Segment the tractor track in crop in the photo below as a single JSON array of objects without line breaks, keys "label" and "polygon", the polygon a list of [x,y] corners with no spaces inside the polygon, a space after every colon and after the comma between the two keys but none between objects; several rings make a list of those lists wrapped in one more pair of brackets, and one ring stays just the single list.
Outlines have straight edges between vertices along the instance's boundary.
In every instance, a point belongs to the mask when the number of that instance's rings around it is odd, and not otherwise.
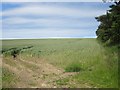
[{"label": "tractor track in crop", "polygon": [[[17,65],[17,67],[9,65],[10,64],[3,63],[3,67],[4,67],[8,68],[11,72],[15,73],[15,75],[19,78],[20,82],[17,82],[16,86],[14,87],[19,87],[23,88],[27,87],[27,88],[31,87],[40,88],[55,88],[60,87],[56,84],[56,80],[60,80],[65,78],[70,77],[77,74],[78,73],[73,72],[75,73],[66,72],[62,69],[54,66],[50,64],[45,60],[43,59],[37,60],[35,60],[39,62],[37,62],[25,60],[21,58],[17,60],[13,60],[13,63],[14,61]],[[66,87],[70,87],[67,85],[63,86]],[[23,84],[24,82],[24,86]]]}]

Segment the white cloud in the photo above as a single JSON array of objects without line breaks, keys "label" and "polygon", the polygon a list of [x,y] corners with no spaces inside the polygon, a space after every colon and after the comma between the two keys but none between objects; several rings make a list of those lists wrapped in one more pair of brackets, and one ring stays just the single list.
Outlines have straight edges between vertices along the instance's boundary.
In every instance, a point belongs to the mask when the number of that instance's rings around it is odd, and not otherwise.
[{"label": "white cloud", "polygon": [[2,2],[102,2],[102,0],[2,0]]},{"label": "white cloud", "polygon": [[2,9],[0,12],[0,17],[2,17]]},{"label": "white cloud", "polygon": [[[105,10],[98,10],[86,8],[87,9],[83,8],[85,9],[82,8],[76,9],[64,7],[47,6],[41,5],[37,6],[39,5],[27,5],[22,7],[16,8],[11,10],[3,11],[3,14],[1,15],[6,16],[17,16],[32,15],[38,15],[36,16],[41,15],[57,15],[71,17],[94,17],[105,13]],[[89,13],[90,11],[90,15]]]},{"label": "white cloud", "polygon": [[0,38],[2,38],[2,19],[0,19]]},{"label": "white cloud", "polygon": [[4,19],[4,24],[6,24],[15,25],[16,23],[16,25],[19,24],[31,23],[32,24],[49,24],[54,23],[52,24],[59,23],[59,24],[64,20],[58,19],[56,20],[55,18],[54,20],[49,18],[47,19],[41,19],[43,18],[39,19],[29,19],[31,18],[27,19],[29,18],[23,18],[19,17],[15,18],[17,17],[13,17],[11,18]]},{"label": "white cloud", "polygon": [[32,20],[23,18],[15,17],[11,18],[8,18],[3,20],[4,25],[5,24],[13,25],[17,24],[15,25],[19,24],[22,24],[30,22],[32,22]]},{"label": "white cloud", "polygon": [[[63,30],[59,29],[51,28],[53,29],[36,29],[34,30],[30,29],[32,30],[28,29],[23,29],[17,30],[11,29],[13,30],[8,30],[7,32],[3,31],[3,38],[41,38],[56,37],[79,37],[77,36],[82,37],[87,37],[88,35],[88,37],[92,35],[93,36],[94,35],[95,36],[94,30],[93,32],[90,30],[85,30],[81,29],[83,30],[75,29],[61,29]],[[23,33],[23,32],[27,32],[28,33]],[[25,36],[27,37],[24,37]]]},{"label": "white cloud", "polygon": [[[83,8],[74,8],[62,6],[47,5],[37,4],[34,3],[33,5],[31,4],[22,5],[21,7],[13,8],[8,10],[4,10],[2,14],[3,16],[7,16],[3,19],[4,28],[3,33],[3,38],[29,38],[54,37],[78,37],[76,36],[83,37],[88,37],[95,36],[95,30],[91,30],[91,28],[87,29],[84,28],[91,27],[97,27],[97,24],[99,24],[95,22],[93,18],[97,16],[105,13],[105,11],[104,9],[96,10],[96,8],[87,8],[89,7]],[[55,16],[55,18],[51,18],[50,16]],[[84,20],[86,19],[90,18],[90,20]],[[43,28],[39,28],[41,27],[39,26],[44,26]],[[35,17],[38,16],[38,18],[32,18]],[[59,27],[63,27],[61,28],[63,29],[59,28]],[[44,18],[40,17],[43,16]],[[25,28],[23,27],[28,26]],[[92,18],[93,21],[91,21]],[[63,19],[62,17],[63,15]],[[38,25],[39,27],[37,27]],[[60,26],[58,27],[56,26]],[[27,17],[28,16],[30,17]],[[68,18],[65,18],[66,17]],[[81,18],[83,19],[80,19]],[[8,28],[5,28],[6,27]],[[38,28],[40,29],[37,29]],[[46,29],[43,29],[44,28]]]},{"label": "white cloud", "polygon": [[32,19],[28,18],[30,19],[25,18],[11,17],[13,18],[8,18],[3,20],[3,24],[10,27],[12,25],[18,25],[18,26],[22,24],[23,25],[24,23],[24,25],[28,23],[33,26],[37,26],[42,25],[48,27],[53,26],[51,27],[58,26],[64,26],[68,25],[71,26],[71,25],[75,27],[76,26],[83,27],[90,26],[94,26],[98,23],[92,22],[88,22],[80,20],[69,19],[65,20],[67,19],[58,19],[60,18],[55,19],[47,18],[49,19],[46,18],[42,19],[44,18],[38,19]]}]

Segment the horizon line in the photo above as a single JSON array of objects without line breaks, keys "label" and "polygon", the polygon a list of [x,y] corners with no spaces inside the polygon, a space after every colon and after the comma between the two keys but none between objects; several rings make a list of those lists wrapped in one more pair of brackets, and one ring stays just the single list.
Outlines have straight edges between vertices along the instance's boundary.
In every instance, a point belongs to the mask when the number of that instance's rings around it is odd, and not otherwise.
[{"label": "horizon line", "polygon": [[74,39],[85,38],[83,39],[88,38],[98,38],[96,37],[44,37],[42,38],[0,38],[0,40],[18,40],[23,39],[21,40],[26,39]]}]

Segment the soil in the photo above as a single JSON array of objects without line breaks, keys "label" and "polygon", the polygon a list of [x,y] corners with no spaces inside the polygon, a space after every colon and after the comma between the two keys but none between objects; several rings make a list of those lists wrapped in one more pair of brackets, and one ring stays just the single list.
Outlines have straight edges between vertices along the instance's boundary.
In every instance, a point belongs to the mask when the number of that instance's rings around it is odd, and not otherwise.
[{"label": "soil", "polygon": [[17,67],[9,65],[10,64],[3,63],[3,67],[6,67],[7,68],[17,76],[19,81],[15,84],[15,87],[20,88],[56,88],[61,87],[66,88],[71,86],[69,85],[75,83],[73,80],[72,83],[68,81],[67,84],[63,84],[63,86],[61,82],[61,85],[60,85],[55,82],[63,79],[66,78],[71,78],[72,76],[78,74],[75,72],[65,72],[64,69],[59,68],[52,65],[45,60],[43,59],[32,61],[33,60],[29,60],[31,61],[25,60],[21,58],[22,59],[17,60],[13,60],[17,65]]}]

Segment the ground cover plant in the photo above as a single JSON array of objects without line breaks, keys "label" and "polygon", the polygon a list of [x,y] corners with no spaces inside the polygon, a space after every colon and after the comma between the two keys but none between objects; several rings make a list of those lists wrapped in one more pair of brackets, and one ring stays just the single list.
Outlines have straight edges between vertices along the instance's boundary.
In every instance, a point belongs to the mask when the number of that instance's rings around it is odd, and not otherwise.
[{"label": "ground cover plant", "polygon": [[[100,88],[104,87],[105,88],[117,88],[118,86],[118,55],[117,50],[118,50],[116,46],[112,46],[111,48],[107,47],[103,47],[96,39],[83,39],[80,38],[76,39],[42,39],[10,40],[3,40],[3,55],[2,53],[3,61],[3,71],[4,75],[3,80],[3,87],[49,87],[47,88],[54,87],[69,87],[74,88],[72,87],[81,88],[100,87]],[[14,60],[12,55],[8,53],[10,49],[11,50],[17,50],[12,48],[16,48],[21,50],[16,59]],[[17,81],[14,83],[9,80],[13,80]],[[8,81],[7,82],[8,79],[10,84],[7,83]],[[7,52],[6,54],[4,53]],[[5,72],[8,71],[10,72]]]}]

